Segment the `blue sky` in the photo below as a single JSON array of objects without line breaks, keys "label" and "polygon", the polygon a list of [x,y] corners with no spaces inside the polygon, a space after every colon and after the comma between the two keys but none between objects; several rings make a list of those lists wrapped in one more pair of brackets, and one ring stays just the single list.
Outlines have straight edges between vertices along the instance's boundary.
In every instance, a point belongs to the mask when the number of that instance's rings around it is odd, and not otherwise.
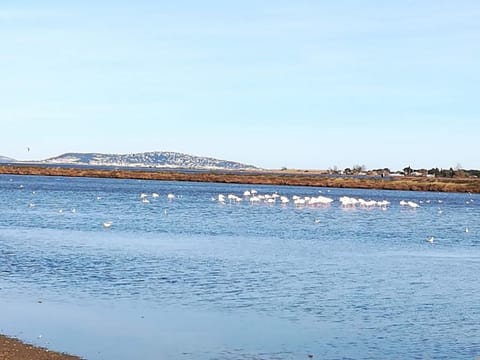
[{"label": "blue sky", "polygon": [[268,168],[343,168],[364,163],[368,168],[445,167],[480,168],[480,91],[480,3],[476,1],[341,1],[146,1],[12,1],[0,2],[0,154],[23,160],[45,158],[67,152],[127,153],[159,150],[176,151],[249,163]]}]

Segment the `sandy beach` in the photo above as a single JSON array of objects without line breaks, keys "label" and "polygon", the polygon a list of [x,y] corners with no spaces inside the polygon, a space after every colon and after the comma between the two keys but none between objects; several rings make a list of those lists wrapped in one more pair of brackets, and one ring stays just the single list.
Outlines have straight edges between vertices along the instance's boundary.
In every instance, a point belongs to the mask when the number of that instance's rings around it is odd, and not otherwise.
[{"label": "sandy beach", "polygon": [[24,343],[16,339],[0,335],[0,360],[78,360],[82,358],[70,355],[51,351],[47,349],[36,347],[32,345]]}]

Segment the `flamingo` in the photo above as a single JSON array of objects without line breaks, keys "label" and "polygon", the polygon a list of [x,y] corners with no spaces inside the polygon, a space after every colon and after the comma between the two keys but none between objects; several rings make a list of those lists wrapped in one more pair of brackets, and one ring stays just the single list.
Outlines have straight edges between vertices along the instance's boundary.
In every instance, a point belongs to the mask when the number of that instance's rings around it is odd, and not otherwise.
[{"label": "flamingo", "polygon": [[286,204],[290,202],[289,201],[288,197],[284,196],[282,196],[281,195],[280,200],[282,204]]},{"label": "flamingo", "polygon": [[408,201],[407,204],[408,206],[412,208],[417,208],[421,206],[416,203],[412,201]]},{"label": "flamingo", "polygon": [[327,205],[331,204],[334,200],[328,197],[322,196],[318,196],[317,199],[321,204]]},{"label": "flamingo", "polygon": [[294,204],[298,206],[303,205],[304,205],[306,204],[306,200],[301,198],[298,198],[294,200]]},{"label": "flamingo", "polygon": [[359,199],[358,200],[354,198],[346,196],[342,196],[339,200],[343,207],[353,207],[363,199]]},{"label": "flamingo", "polygon": [[277,201],[273,198],[269,198],[265,200],[267,201],[266,202],[269,204],[273,204]]}]

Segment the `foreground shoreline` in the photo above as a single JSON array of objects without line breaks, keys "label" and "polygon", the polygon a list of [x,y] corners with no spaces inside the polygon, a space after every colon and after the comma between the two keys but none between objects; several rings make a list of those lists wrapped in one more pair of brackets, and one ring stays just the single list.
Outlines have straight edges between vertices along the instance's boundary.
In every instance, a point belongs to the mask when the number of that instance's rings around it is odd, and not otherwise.
[{"label": "foreground shoreline", "polygon": [[82,359],[79,357],[63,353],[53,351],[25,343],[17,339],[1,335],[0,336],[0,359],[5,360],[78,360]]},{"label": "foreground shoreline", "polygon": [[447,192],[480,193],[480,178],[437,178],[415,177],[387,178],[366,177],[362,178],[352,176],[332,177],[312,172],[286,171],[257,171],[253,172],[225,171],[195,172],[178,170],[172,171],[116,169],[77,168],[63,167],[25,166],[11,165],[1,165],[0,174],[78,177],[133,179],[150,180],[173,181],[211,182],[262,185],[281,185],[350,188],[386,190],[424,191]]}]

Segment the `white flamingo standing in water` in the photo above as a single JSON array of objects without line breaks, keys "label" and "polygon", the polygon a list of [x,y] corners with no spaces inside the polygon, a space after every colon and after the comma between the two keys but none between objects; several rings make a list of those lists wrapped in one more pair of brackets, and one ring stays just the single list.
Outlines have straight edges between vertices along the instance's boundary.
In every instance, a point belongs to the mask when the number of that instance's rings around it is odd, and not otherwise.
[{"label": "white flamingo standing in water", "polygon": [[421,206],[416,203],[412,201],[408,201],[407,204],[408,206],[412,208],[417,208]]}]

